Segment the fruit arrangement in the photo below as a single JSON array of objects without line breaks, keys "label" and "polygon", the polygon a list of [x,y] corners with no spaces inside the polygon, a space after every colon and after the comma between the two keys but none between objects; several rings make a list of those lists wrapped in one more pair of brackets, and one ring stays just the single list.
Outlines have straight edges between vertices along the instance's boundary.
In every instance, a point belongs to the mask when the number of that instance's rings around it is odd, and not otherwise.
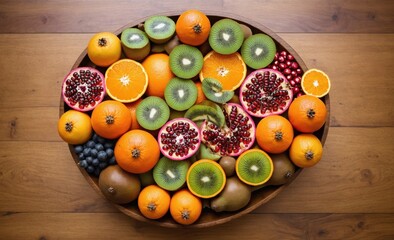
[{"label": "fruit arrangement", "polygon": [[312,167],[322,159],[324,141],[327,133],[329,78],[323,71],[315,69],[308,70],[294,52],[268,30],[262,30],[233,18],[209,16],[197,10],[188,10],[176,16],[152,16],[139,23],[124,28],[116,34],[108,32],[101,32],[94,35],[87,45],[86,51],[63,81],[61,114],[58,124],[59,135],[69,146],[75,160],[82,172],[101,193],[121,210],[132,217],[172,227],[178,225],[205,226],[212,225],[212,219],[229,221],[232,213],[248,213],[266,201],[267,194],[274,196],[304,168]]}]

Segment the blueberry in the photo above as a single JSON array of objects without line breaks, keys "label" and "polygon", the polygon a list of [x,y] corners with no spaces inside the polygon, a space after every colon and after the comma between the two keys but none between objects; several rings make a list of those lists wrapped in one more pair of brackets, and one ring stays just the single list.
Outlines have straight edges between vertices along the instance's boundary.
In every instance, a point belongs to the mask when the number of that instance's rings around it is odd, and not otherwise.
[{"label": "blueberry", "polygon": [[99,165],[100,170],[101,169],[105,169],[107,167],[107,163],[105,162],[101,162]]},{"label": "blueberry", "polygon": [[94,142],[98,142],[98,135],[95,133],[94,132],[92,139]]},{"label": "blueberry", "polygon": [[98,151],[100,151],[104,150],[104,146],[100,143],[98,143],[95,145],[95,149]]},{"label": "blueberry", "polygon": [[83,160],[79,162],[79,166],[83,168],[87,168],[88,166],[88,164],[86,160]]},{"label": "blueberry", "polygon": [[96,168],[94,171],[94,175],[97,177],[99,177],[101,170],[100,168]]},{"label": "blueberry", "polygon": [[81,160],[83,160],[85,157],[83,153],[79,153],[78,158]]},{"label": "blueberry", "polygon": [[114,154],[114,153],[113,149],[109,148],[107,150],[106,148],[106,153],[108,157],[112,157]]},{"label": "blueberry", "polygon": [[108,164],[111,165],[115,165],[117,163],[115,157],[116,156],[112,156],[108,161]]},{"label": "blueberry", "polygon": [[97,158],[101,161],[106,161],[107,159],[107,153],[105,151],[102,151],[98,152]]},{"label": "blueberry", "polygon": [[89,157],[85,157],[87,158],[85,159],[88,164],[91,165],[93,160],[93,159],[90,155]]},{"label": "blueberry", "polygon": [[104,147],[107,149],[114,148],[114,143],[112,142],[106,142],[105,144],[104,142]]},{"label": "blueberry", "polygon": [[91,149],[89,148],[85,148],[83,151],[84,156],[86,157],[90,156],[90,153]]},{"label": "blueberry", "polygon": [[91,140],[86,143],[86,147],[90,148],[94,148],[95,146],[95,142],[92,140]]},{"label": "blueberry", "polygon": [[91,148],[90,155],[90,156],[95,157],[93,158],[97,157],[98,152],[97,149],[93,148],[92,150]]},{"label": "blueberry", "polygon": [[99,165],[99,161],[96,157],[94,160],[93,158],[92,165],[94,166],[98,166]]},{"label": "blueberry", "polygon": [[91,174],[92,173],[96,170],[95,169],[93,166],[88,166],[86,169],[87,172]]},{"label": "blueberry", "polygon": [[104,144],[106,141],[106,139],[99,136],[98,137],[97,142],[100,142],[98,143]]},{"label": "blueberry", "polygon": [[74,147],[75,153],[78,154],[82,152],[83,150],[83,146],[79,145],[78,145]]}]

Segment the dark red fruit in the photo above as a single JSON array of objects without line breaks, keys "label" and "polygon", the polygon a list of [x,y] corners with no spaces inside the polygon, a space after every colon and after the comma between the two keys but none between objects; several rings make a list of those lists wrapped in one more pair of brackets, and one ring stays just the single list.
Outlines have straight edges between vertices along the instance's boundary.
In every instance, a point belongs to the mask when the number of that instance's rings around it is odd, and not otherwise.
[{"label": "dark red fruit", "polygon": [[304,94],[301,87],[300,80],[297,80],[302,78],[303,72],[299,65],[296,61],[293,55],[290,54],[286,51],[282,51],[276,53],[274,60],[271,65],[267,66],[282,73],[291,84],[291,87],[293,91],[293,95],[295,95],[299,96]]},{"label": "dark red fruit", "polygon": [[70,107],[76,110],[81,111],[89,111],[93,109],[103,100],[105,93],[105,83],[103,74],[97,70],[93,68],[87,67],[81,67],[72,70],[65,78],[63,81],[62,89],[63,99],[66,104]]},{"label": "dark red fruit", "polygon": [[253,145],[255,138],[255,125],[252,119],[239,104],[233,103],[227,103],[222,106],[222,108],[225,118],[226,123],[224,127],[220,128],[212,122],[206,120],[201,127],[201,134],[202,138],[201,141],[214,152],[219,154],[222,156],[237,156],[248,149]]},{"label": "dark red fruit", "polygon": [[174,160],[183,160],[188,158],[195,154],[199,148],[200,144],[200,133],[198,128],[196,124],[190,120],[185,118],[175,118],[164,125],[160,130],[158,134],[158,141],[162,154],[168,158]]},{"label": "dark red fruit", "polygon": [[275,114],[280,114],[287,110],[293,98],[293,91],[292,91],[289,83],[281,72],[267,68],[265,69],[260,69],[253,72],[246,77],[240,89],[240,101],[245,110],[252,116],[263,118],[264,117]]}]

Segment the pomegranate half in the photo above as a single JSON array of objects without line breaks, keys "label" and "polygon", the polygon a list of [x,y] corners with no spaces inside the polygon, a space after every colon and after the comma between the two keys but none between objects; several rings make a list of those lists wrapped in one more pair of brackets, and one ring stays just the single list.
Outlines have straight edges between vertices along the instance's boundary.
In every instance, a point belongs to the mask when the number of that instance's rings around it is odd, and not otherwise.
[{"label": "pomegranate half", "polygon": [[64,102],[71,108],[82,112],[93,110],[103,99],[105,95],[105,80],[103,74],[99,71],[93,68],[87,67],[80,67],[74,69],[64,78],[62,86],[62,94]]},{"label": "pomegranate half", "polygon": [[221,106],[225,117],[225,125],[221,128],[212,122],[205,120],[201,127],[202,142],[214,152],[219,154],[222,156],[237,156],[248,149],[253,145],[255,138],[255,125],[252,118],[248,115],[240,105],[235,103],[228,103]]},{"label": "pomegranate half", "polygon": [[196,124],[192,121],[188,119],[184,118],[175,118],[164,125],[160,130],[158,136],[158,141],[162,154],[168,158],[174,160],[183,160],[188,158],[195,154],[199,148],[200,144],[200,133],[198,128]]},{"label": "pomegranate half", "polygon": [[263,118],[264,117],[275,114],[281,114],[288,109],[293,98],[293,91],[292,91],[288,81],[281,72],[272,69],[266,68],[254,71],[247,76],[240,88],[240,101],[245,110],[252,116]]}]

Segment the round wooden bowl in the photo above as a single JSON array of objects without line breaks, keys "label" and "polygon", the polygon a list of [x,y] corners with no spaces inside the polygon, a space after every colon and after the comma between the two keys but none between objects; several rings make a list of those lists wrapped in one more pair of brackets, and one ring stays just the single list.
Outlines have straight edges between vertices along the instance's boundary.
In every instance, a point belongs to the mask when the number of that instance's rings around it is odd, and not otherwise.
[{"label": "round wooden bowl", "polygon": [[[194,228],[201,228],[213,226],[227,222],[240,217],[254,210],[258,207],[266,203],[272,199],[284,189],[301,173],[302,169],[298,168],[292,178],[286,184],[279,186],[270,186],[262,188],[253,192],[251,200],[247,206],[240,210],[235,212],[227,212],[217,213],[207,208],[204,209],[198,221],[191,225],[187,226],[180,225],[173,220],[169,214],[158,220],[151,220],[146,218],[141,214],[135,201],[129,204],[124,205],[114,204],[115,207],[125,214],[139,221],[146,222],[164,227],[175,228],[185,227]],[[261,24],[249,19],[237,15],[219,12],[207,11],[203,11],[209,18],[212,24],[223,18],[230,18],[235,20],[248,26],[252,29],[253,34],[260,33],[264,33],[272,37],[276,43],[277,51],[286,50],[293,55],[304,72],[307,70],[307,67],[299,55],[288,44],[272,31]],[[321,141],[324,146],[329,127],[330,104],[328,94],[322,100],[325,102],[328,112],[325,125],[318,131],[314,133]],[[87,55],[86,48],[81,54],[72,67],[72,69],[83,66],[88,66],[98,69],[104,73],[106,69],[98,67],[91,62]],[[98,178],[89,175],[83,168],[78,167],[88,182],[98,193],[104,197],[98,186]],[[126,25],[114,32],[118,37],[124,29],[137,26],[148,18],[148,17],[135,20]],[[181,12],[168,12],[159,14],[171,17],[175,22]],[[61,97],[60,103],[59,116],[69,109]],[[78,164],[78,158],[74,150],[72,145],[69,145],[69,149],[76,164]]]}]

